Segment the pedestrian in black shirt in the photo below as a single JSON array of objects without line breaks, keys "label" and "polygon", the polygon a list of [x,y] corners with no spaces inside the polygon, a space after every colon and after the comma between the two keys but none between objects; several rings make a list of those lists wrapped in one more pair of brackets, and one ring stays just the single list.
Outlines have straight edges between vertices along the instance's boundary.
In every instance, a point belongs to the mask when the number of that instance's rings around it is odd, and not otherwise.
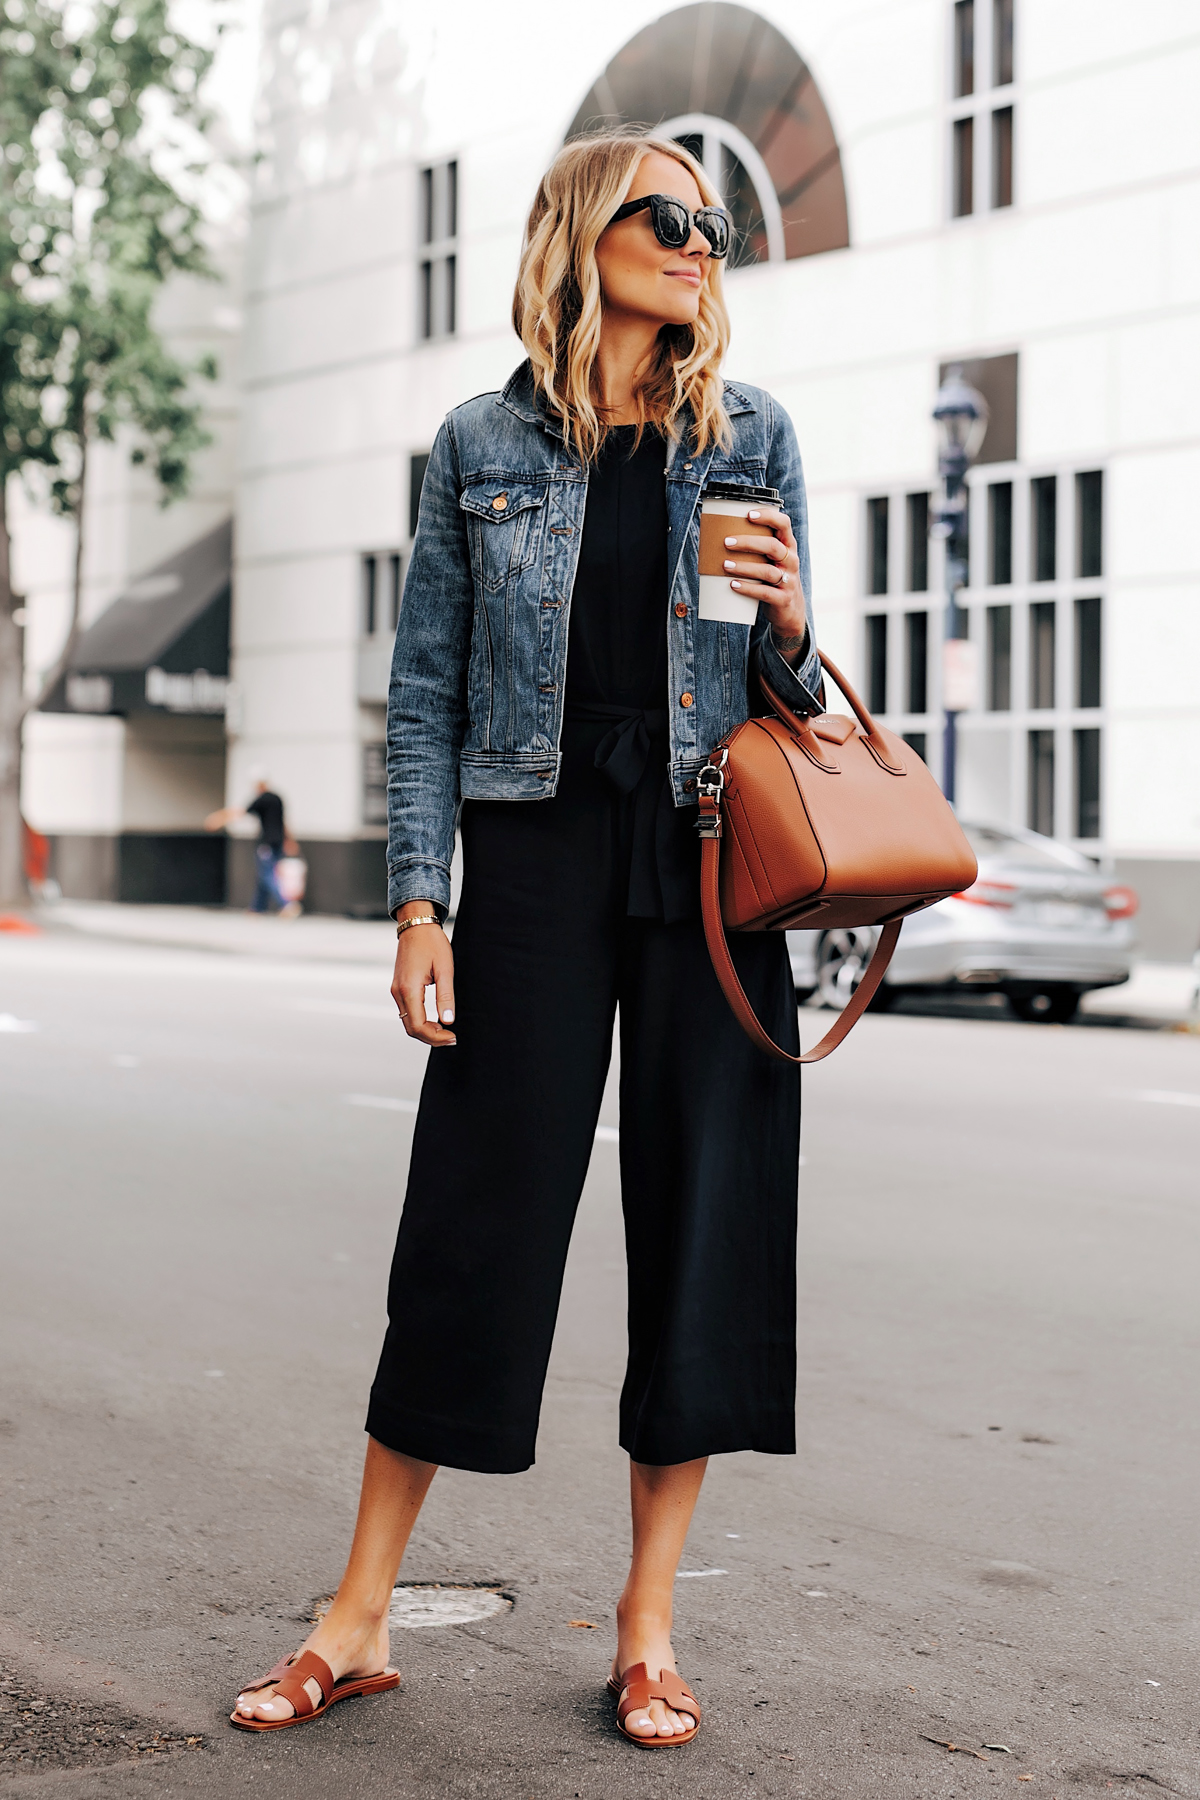
[{"label": "pedestrian in black shirt", "polygon": [[255,797],[245,808],[227,807],[214,812],[205,819],[206,830],[220,830],[236,819],[251,816],[259,820],[260,834],[256,849],[256,884],[250,910],[258,914],[285,907],[276,879],[277,866],[287,847],[284,804],[280,796],[271,790],[263,778],[256,783]]}]

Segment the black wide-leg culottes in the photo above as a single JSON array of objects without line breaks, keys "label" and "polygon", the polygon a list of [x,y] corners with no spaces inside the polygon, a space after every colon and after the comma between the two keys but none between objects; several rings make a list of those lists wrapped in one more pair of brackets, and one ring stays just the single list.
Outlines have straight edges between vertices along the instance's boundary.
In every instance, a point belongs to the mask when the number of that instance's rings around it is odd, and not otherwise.
[{"label": "black wide-leg culottes", "polygon": [[[727,1451],[794,1452],[797,1179],[800,1119],[799,1071],[758,1051],[737,1026],[713,974],[698,916],[676,923],[627,915],[632,807],[583,757],[568,761],[558,795],[547,803],[467,802],[463,808],[464,886],[454,933],[457,1047],[431,1051],[416,1120],[408,1184],[389,1285],[389,1322],[365,1428],[382,1444],[421,1460],[483,1472],[518,1472],[532,1465],[541,1400],[574,1215],[587,1171],[610,1057],[614,1015],[620,1020],[620,1167],[629,1275],[629,1358],[620,1404],[620,1444],[635,1460],[662,1466]],[[797,1048],[796,1007],[782,933],[732,937],[737,973],[768,1031],[784,1046]]]}]

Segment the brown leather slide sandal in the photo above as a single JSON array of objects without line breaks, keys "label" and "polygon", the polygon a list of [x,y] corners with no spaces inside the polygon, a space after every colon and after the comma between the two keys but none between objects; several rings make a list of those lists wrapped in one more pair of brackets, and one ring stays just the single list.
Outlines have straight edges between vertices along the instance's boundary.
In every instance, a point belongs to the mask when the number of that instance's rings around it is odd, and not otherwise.
[{"label": "brown leather slide sandal", "polygon": [[[686,1684],[672,1671],[662,1670],[656,1682],[651,1682],[645,1662],[630,1666],[620,1678],[610,1674],[607,1684],[610,1691],[618,1695],[627,1690],[618,1707],[618,1728],[628,1740],[644,1748],[679,1747],[689,1743],[698,1733],[702,1717],[700,1705]],[[657,1735],[647,1736],[627,1730],[624,1722],[631,1713],[647,1710],[651,1700],[661,1700],[670,1710],[692,1716],[696,1722],[690,1730],[667,1737]]]},{"label": "brown leather slide sandal", "polygon": [[[244,1686],[240,1692],[250,1694],[275,1683],[278,1696],[292,1703],[295,1712],[285,1719],[269,1720],[241,1717],[236,1710],[230,1716],[230,1723],[240,1729],[258,1732],[278,1729],[316,1719],[340,1700],[392,1690],[400,1685],[400,1672],[389,1668],[373,1676],[344,1678],[335,1682],[327,1662],[311,1651],[302,1651],[280,1660],[267,1674]],[[315,1707],[304,1683],[311,1679],[317,1682],[322,1694],[322,1703]]]}]

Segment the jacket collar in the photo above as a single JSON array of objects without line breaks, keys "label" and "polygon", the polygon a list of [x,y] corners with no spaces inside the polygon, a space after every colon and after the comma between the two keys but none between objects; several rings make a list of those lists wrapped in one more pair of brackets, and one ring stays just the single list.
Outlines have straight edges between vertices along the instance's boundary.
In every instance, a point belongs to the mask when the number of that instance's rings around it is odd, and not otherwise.
[{"label": "jacket collar", "polygon": [[[543,396],[535,387],[530,361],[526,359],[514,371],[497,399],[496,404],[504,407],[524,422],[539,426],[557,437],[561,436],[559,428],[548,416]],[[723,394],[726,411],[731,417],[756,411],[754,403],[744,391],[726,380],[723,384]],[[682,435],[685,439],[689,434],[686,430]]]}]

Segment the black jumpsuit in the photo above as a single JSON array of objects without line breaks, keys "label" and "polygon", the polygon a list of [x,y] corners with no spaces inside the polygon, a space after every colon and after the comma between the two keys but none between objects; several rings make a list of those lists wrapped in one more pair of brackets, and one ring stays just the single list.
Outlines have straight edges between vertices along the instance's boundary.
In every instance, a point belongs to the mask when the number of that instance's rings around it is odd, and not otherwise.
[{"label": "black jumpsuit", "polygon": [[[715,982],[699,920],[695,812],[674,807],[667,779],[667,527],[662,436],[649,431],[634,453],[632,427],[613,431],[591,472],[579,565],[571,602],[561,780],[547,802],[469,801],[462,806],[463,889],[454,931],[457,1045],[429,1056],[389,1290],[389,1325],[369,1405],[367,1432],[387,1446],[425,1461],[487,1472],[518,1472],[533,1463],[539,1410],[571,1230],[590,1156],[610,1055],[614,1015],[620,1011],[620,1167],[629,1269],[629,1359],[620,1405],[620,1443],[636,1461],[667,1465],[722,1451],[794,1451],[796,1201],[800,1115],[799,1071],[759,1052],[741,1032]],[[732,938],[734,959],[747,994],[776,1042],[798,1049],[796,1012],[784,937],[775,933]]]}]

